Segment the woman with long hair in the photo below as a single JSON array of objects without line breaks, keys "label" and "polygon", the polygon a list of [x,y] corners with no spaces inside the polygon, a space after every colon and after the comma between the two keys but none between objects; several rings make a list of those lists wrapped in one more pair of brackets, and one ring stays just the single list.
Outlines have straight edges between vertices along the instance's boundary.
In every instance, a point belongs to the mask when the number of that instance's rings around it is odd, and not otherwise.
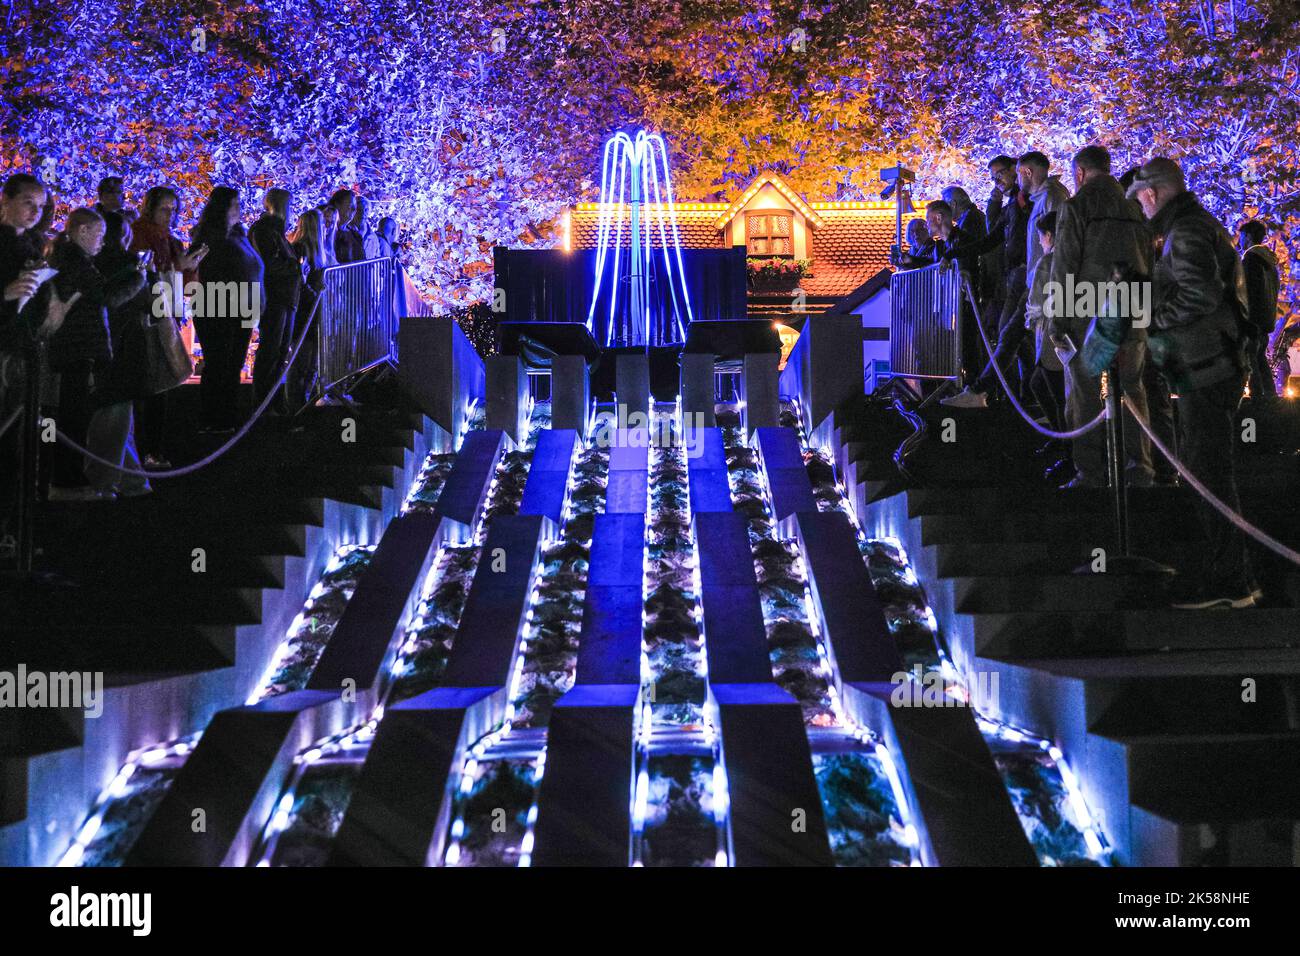
[{"label": "woman with long hair", "polygon": [[[317,303],[324,289],[324,270],[337,264],[332,243],[327,234],[326,217],[322,209],[309,209],[302,214],[288,240],[300,262],[305,278],[298,306],[298,326],[295,330],[295,337],[306,334],[299,356],[289,374],[288,389],[291,404],[300,405],[310,400],[315,378],[318,345],[315,330],[319,322],[319,310]],[[304,333],[302,322],[310,321],[311,325]]]},{"label": "woman with long hair", "polygon": [[198,265],[198,280],[202,286],[202,303],[196,303],[195,326],[203,352],[204,365],[200,387],[200,402],[206,431],[217,433],[231,432],[239,425],[238,398],[240,376],[256,321],[264,310],[263,282],[264,268],[241,223],[242,209],[238,189],[217,186],[213,189],[191,236],[196,246],[205,245],[210,250]]},{"label": "woman with long hair", "polygon": [[[285,235],[291,194],[282,188],[271,188],[266,191],[263,201],[264,212],[250,230],[250,239],[264,264],[267,307],[258,328],[258,343],[253,372],[254,400],[259,404],[278,382],[281,367],[293,342],[293,325],[300,298],[303,279],[300,261]],[[280,396],[269,411],[284,412],[284,392],[280,389]]]},{"label": "woman with long hair", "polygon": [[[146,192],[138,220],[133,224],[129,251],[137,253],[146,252],[152,254],[153,267],[162,282],[173,288],[197,280],[197,267],[207,250],[200,246],[187,253],[183,241],[174,233],[180,212],[180,199],[176,189],[159,184]],[[160,393],[135,401],[136,441],[146,469],[166,469],[171,467],[164,450],[167,416],[168,392]],[[184,330],[188,322],[183,310],[173,305],[172,313],[182,328],[182,337],[192,337],[192,332]]]}]

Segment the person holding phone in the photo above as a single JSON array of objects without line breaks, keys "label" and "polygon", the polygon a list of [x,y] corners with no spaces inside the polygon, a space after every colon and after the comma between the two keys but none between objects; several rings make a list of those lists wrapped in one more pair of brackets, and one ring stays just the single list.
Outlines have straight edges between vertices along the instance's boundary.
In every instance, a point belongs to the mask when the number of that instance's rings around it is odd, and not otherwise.
[{"label": "person holding phone", "polygon": [[[172,187],[160,185],[150,188],[145,195],[140,217],[133,227],[129,250],[138,254],[147,253],[152,256],[152,267],[161,281],[171,286],[197,281],[197,267],[207,252],[206,246],[200,245],[186,252],[184,242],[173,233],[180,213],[179,195]],[[163,392],[135,402],[136,438],[145,469],[164,469],[172,467],[165,454],[168,393]],[[188,321],[181,310],[175,320],[184,326]]]},{"label": "person holding phone", "polygon": [[[137,392],[139,368],[132,353],[131,338],[150,317],[157,274],[152,271],[152,251],[129,252],[133,232],[128,218],[111,214],[105,218],[106,228],[103,247],[94,259],[95,266],[110,286],[133,281],[136,274],[144,278],[137,292],[124,302],[108,310],[111,361],[106,373],[97,377],[92,395],[94,407],[87,433],[87,446],[98,457],[133,471],[142,470],[134,439],[133,397]],[[87,478],[101,497],[145,495],[153,490],[142,476],[117,470],[88,458],[85,468]]]},{"label": "person holding phone", "polygon": [[[90,422],[95,409],[95,391],[107,378],[112,359],[112,344],[108,321],[108,310],[118,308],[143,289],[146,279],[138,268],[106,279],[94,261],[103,248],[107,223],[93,208],[74,209],[51,254],[51,265],[60,271],[50,284],[61,300],[77,296],[77,304],[69,309],[63,322],[49,333],[47,356],[50,370],[59,374],[57,423],[60,431],[101,458],[112,456],[115,450],[102,442],[88,440]],[[60,442],[52,453],[49,501],[113,500],[116,472],[94,474],[94,483],[87,484],[88,475],[83,457]]]}]

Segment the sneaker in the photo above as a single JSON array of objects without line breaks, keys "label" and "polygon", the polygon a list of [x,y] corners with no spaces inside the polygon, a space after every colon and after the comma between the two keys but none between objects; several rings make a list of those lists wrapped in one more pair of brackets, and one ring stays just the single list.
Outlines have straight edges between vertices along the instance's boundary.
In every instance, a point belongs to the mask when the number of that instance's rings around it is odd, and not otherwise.
[{"label": "sneaker", "polygon": [[52,486],[49,491],[47,500],[51,502],[78,503],[87,502],[110,501],[115,500],[117,496],[113,490],[101,490],[89,486],[68,488]]},{"label": "sneaker", "polygon": [[1236,589],[1214,588],[1199,586],[1172,599],[1171,606],[1176,609],[1196,610],[1217,609],[1242,609],[1254,607],[1257,599],[1254,592],[1246,591],[1238,593]]},{"label": "sneaker", "polygon": [[987,396],[983,392],[974,391],[968,386],[956,395],[940,400],[940,404],[947,407],[964,408],[988,408]]},{"label": "sneaker", "polygon": [[167,470],[172,468],[172,464],[168,460],[152,455],[145,455],[143,461],[143,468],[147,470]]},{"label": "sneaker", "polygon": [[1084,478],[1083,476],[1077,474],[1071,480],[1060,486],[1060,490],[1092,489],[1103,488],[1101,484]]}]

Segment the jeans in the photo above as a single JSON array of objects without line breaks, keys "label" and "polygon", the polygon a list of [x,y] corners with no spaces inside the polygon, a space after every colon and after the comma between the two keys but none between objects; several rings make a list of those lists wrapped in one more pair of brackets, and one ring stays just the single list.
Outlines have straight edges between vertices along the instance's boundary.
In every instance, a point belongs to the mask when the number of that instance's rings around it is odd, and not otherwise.
[{"label": "jeans", "polygon": [[[254,402],[258,405],[278,383],[279,372],[292,342],[294,311],[287,303],[269,302],[267,308],[261,317],[258,329],[259,341],[255,357],[253,373]],[[283,397],[271,405],[271,410],[279,410],[276,405],[283,405]]]},{"label": "jeans", "polygon": [[1012,387],[1019,389],[1020,376],[1013,371],[1027,333],[1024,324],[1023,298],[1025,290],[1025,268],[1017,267],[1008,275],[996,332],[996,341],[993,355],[984,366],[982,372],[972,385],[972,390],[988,394],[999,385],[995,366],[1003,371]]},{"label": "jeans", "polygon": [[[1170,450],[1177,454],[1178,447],[1173,404],[1168,385],[1152,361],[1144,364],[1143,377],[1147,397],[1149,420],[1156,435]],[[1152,450],[1152,463],[1155,477],[1166,484],[1176,478],[1177,473],[1173,466],[1164,456]]]},{"label": "jeans", "polygon": [[1268,337],[1258,336],[1251,341],[1248,351],[1251,363],[1249,385],[1252,397],[1256,407],[1272,409],[1277,406],[1278,398],[1274,372],[1268,361]]},{"label": "jeans", "polygon": [[1062,396],[1064,388],[1063,373],[1037,365],[1030,376],[1029,387],[1034,398],[1048,419],[1049,425],[1054,431],[1065,431],[1067,426],[1062,408]]},{"label": "jeans", "polygon": [[[1227,380],[1204,388],[1180,391],[1179,397],[1180,450],[1186,466],[1212,493],[1239,515],[1241,508],[1235,477],[1235,448],[1238,438],[1235,414],[1242,397],[1242,379],[1235,376]],[[1213,590],[1240,597],[1250,590],[1252,579],[1245,535],[1197,495],[1196,512],[1206,540],[1200,563],[1201,583]]]},{"label": "jeans", "polygon": [[[88,451],[121,467],[142,470],[132,438],[133,404],[128,400],[100,407],[92,416],[88,432]],[[92,486],[104,492],[116,488],[139,491],[149,487],[147,479],[136,475],[129,475],[90,459],[86,459],[85,474]]]},{"label": "jeans", "polygon": [[311,400],[317,377],[317,328],[320,320],[319,309],[313,315],[313,306],[319,293],[307,285],[303,290],[293,329],[293,340],[289,341],[287,348],[291,348],[294,342],[304,331],[303,324],[311,317],[311,327],[308,331],[297,356],[287,375],[287,387],[289,411],[295,413]]},{"label": "jeans", "polygon": [[[1100,379],[1090,376],[1084,365],[1082,345],[1084,337],[1080,330],[1073,330],[1070,337],[1081,347],[1065,370],[1067,414],[1070,428],[1079,428],[1092,420],[1102,411],[1103,403],[1100,394]],[[1084,485],[1105,486],[1108,482],[1106,427],[1101,425],[1073,441],[1073,457],[1079,479]],[[1124,392],[1145,420],[1148,416],[1147,399],[1143,379],[1143,369],[1146,358],[1146,340],[1142,338],[1127,341],[1120,349],[1118,359],[1120,376]],[[1130,414],[1126,414],[1124,432],[1126,476],[1134,486],[1150,486],[1153,479],[1150,442]]]},{"label": "jeans", "polygon": [[164,391],[149,397],[135,400],[134,409],[135,440],[139,453],[165,459],[164,444],[166,429],[168,398],[168,393]]}]

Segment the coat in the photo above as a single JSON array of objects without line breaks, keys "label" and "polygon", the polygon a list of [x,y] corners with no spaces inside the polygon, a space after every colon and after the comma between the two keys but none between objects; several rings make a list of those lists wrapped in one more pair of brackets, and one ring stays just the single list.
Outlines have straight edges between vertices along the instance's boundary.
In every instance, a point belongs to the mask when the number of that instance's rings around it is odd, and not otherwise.
[{"label": "coat", "polygon": [[[149,251],[153,253],[152,269],[160,273],[176,272],[176,264],[184,253],[184,246],[180,239],[173,236],[166,228],[148,220],[141,220],[132,226],[132,236],[129,248],[131,252]],[[186,282],[195,281],[196,275],[192,273],[184,277]]]},{"label": "coat", "polygon": [[[40,233],[33,229],[18,235],[11,226],[0,223],[0,289],[6,287],[33,263],[43,259],[43,242]],[[24,333],[23,327],[18,321],[18,301],[0,301],[0,350],[19,350],[24,342],[30,342],[30,335]],[[24,323],[37,322],[26,309],[37,307],[34,299],[24,310]]]},{"label": "coat", "polygon": [[[211,284],[238,283],[257,283],[259,298],[259,314],[265,311],[266,303],[263,262],[251,244],[242,225],[237,224],[225,235],[210,230],[194,236],[195,243],[205,243],[210,250],[198,265],[197,279],[206,286]],[[205,287],[205,297],[210,297],[220,302],[228,301],[224,296],[212,296]]]},{"label": "coat", "polygon": [[[1110,175],[1098,175],[1085,182],[1076,195],[1065,200],[1058,211],[1051,279],[1057,290],[1080,287],[1091,282],[1095,289],[1111,282],[1117,265],[1135,281],[1144,281],[1150,272],[1149,230],[1138,209],[1129,201],[1117,180]],[[1071,334],[1077,344],[1083,343],[1082,333],[1094,316],[1070,316],[1065,314],[1067,303],[1060,302],[1050,318],[1053,335]],[[1100,306],[1101,295],[1094,293],[1094,301]]]},{"label": "coat", "polygon": [[264,266],[266,297],[268,304],[282,306],[290,310],[297,308],[302,286],[302,273],[298,256],[286,238],[284,220],[268,213],[258,219],[250,229],[249,238],[254,248],[260,256]]},{"label": "coat", "polygon": [[1154,301],[1150,350],[1152,359],[1175,390],[1200,389],[1244,374],[1248,307],[1243,267],[1226,230],[1200,203],[1194,194],[1186,191],[1170,200],[1151,221],[1161,251],[1153,270]]},{"label": "coat", "polygon": [[1026,276],[1032,276],[1038,260],[1042,254],[1041,246],[1037,239],[1036,223],[1050,212],[1058,210],[1070,197],[1069,191],[1061,182],[1059,176],[1050,176],[1037,192],[1029,194],[1027,218],[1025,226]]},{"label": "coat", "polygon": [[66,300],[78,292],[81,297],[68,312],[62,325],[51,334],[48,345],[49,366],[52,370],[59,371],[81,363],[91,362],[97,369],[106,369],[113,357],[108,311],[122,306],[144,288],[145,278],[137,269],[131,269],[106,278],[99,270],[93,259],[72,241],[58,242],[50,264],[60,271],[51,282],[61,299]]},{"label": "coat", "polygon": [[1050,280],[1055,255],[1055,251],[1044,254],[1038,261],[1027,292],[1026,313],[1026,327],[1034,334],[1036,362],[1047,370],[1060,372],[1064,369],[1050,341],[1050,324],[1047,312],[1047,286]]},{"label": "coat", "polygon": [[339,264],[345,264],[365,260],[364,242],[360,233],[349,225],[345,226],[341,225],[336,231],[334,244],[336,258]]},{"label": "coat", "polygon": [[1280,284],[1278,261],[1271,249],[1262,245],[1255,245],[1246,250],[1242,258],[1248,305],[1248,323],[1252,336],[1258,341],[1267,340],[1274,332],[1277,319],[1277,307]]}]

